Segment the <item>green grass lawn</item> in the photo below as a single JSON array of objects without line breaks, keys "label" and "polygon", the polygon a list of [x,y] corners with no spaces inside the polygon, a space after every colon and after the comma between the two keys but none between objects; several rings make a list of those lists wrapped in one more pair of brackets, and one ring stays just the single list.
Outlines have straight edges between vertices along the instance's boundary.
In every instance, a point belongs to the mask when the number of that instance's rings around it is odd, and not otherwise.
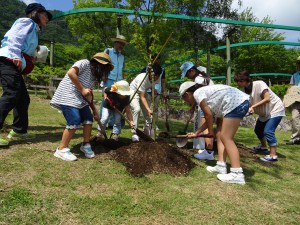
[{"label": "green grass lawn", "polygon": [[[197,166],[186,176],[174,177],[167,174],[153,174],[137,178],[130,175],[122,164],[110,159],[106,154],[97,155],[95,159],[86,159],[81,154],[77,155],[79,159],[75,162],[66,162],[55,158],[53,154],[60,141],[65,122],[63,116],[49,106],[49,101],[32,95],[29,113],[30,129],[37,137],[29,143],[12,143],[9,148],[0,148],[0,224],[165,224],[299,224],[300,218],[300,155],[299,146],[288,146],[284,144],[289,138],[290,132],[276,132],[280,145],[278,149],[279,161],[272,164],[263,163],[253,158],[241,158],[246,178],[246,185],[228,184],[218,181],[215,174],[208,173],[205,168],[216,162],[206,162],[193,159]],[[252,128],[245,128],[241,127],[236,136],[236,142],[251,147],[258,144]],[[184,128],[184,122],[176,121],[171,121],[170,125],[174,133]],[[77,146],[81,141],[82,130],[79,129],[71,143],[71,147]],[[130,129],[123,129],[122,137],[130,137]],[[7,135],[9,128],[5,127],[2,132],[3,136]],[[9,125],[13,119],[10,114],[6,121]],[[160,120],[158,125],[163,128],[164,121]],[[92,134],[96,134],[95,128]]]}]

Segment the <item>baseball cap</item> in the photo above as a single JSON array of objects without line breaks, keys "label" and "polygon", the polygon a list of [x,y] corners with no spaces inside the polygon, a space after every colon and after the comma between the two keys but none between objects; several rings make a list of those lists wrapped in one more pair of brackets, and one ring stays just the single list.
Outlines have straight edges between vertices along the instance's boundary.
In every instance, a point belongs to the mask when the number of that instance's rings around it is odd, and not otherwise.
[{"label": "baseball cap", "polygon": [[181,75],[181,79],[183,79],[186,75],[187,71],[191,69],[194,65],[192,62],[186,62],[182,64],[180,68],[180,69],[182,73]]},{"label": "baseball cap", "polygon": [[196,83],[191,81],[187,81],[183,83],[180,85],[179,91],[179,95],[182,96],[183,96],[183,95],[188,89],[196,84]]}]

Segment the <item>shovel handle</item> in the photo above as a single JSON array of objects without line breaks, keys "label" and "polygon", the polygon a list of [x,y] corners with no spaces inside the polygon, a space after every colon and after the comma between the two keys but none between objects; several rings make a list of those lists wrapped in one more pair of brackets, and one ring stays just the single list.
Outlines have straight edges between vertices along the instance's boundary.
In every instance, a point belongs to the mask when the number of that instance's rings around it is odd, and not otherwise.
[{"label": "shovel handle", "polygon": [[179,138],[188,138],[189,139],[202,137],[205,138],[213,138],[214,136],[213,135],[205,134],[198,134],[197,136],[189,138],[188,135],[177,135],[174,137]]}]

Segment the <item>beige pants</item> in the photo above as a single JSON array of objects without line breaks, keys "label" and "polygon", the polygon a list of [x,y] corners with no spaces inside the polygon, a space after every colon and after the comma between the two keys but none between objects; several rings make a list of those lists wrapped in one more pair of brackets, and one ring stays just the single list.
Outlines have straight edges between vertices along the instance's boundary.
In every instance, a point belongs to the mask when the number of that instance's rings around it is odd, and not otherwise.
[{"label": "beige pants", "polygon": [[151,122],[150,118],[146,109],[142,103],[140,99],[139,93],[136,93],[136,94],[132,100],[130,104],[131,109],[133,118],[133,121],[136,128],[138,128],[139,121],[140,111],[142,111],[143,116],[145,120],[145,123],[148,124]]},{"label": "beige pants", "polygon": [[291,139],[294,140],[300,140],[300,104],[298,101],[291,106],[292,114],[292,134]]},{"label": "beige pants", "polygon": [[[156,123],[155,123],[157,127],[158,115],[158,108],[160,99],[160,95],[155,95],[154,102],[154,106],[153,111],[155,114],[155,119]],[[150,105],[151,106],[152,99],[152,95],[151,93],[147,93],[146,95],[146,99],[149,106],[151,109]]]}]

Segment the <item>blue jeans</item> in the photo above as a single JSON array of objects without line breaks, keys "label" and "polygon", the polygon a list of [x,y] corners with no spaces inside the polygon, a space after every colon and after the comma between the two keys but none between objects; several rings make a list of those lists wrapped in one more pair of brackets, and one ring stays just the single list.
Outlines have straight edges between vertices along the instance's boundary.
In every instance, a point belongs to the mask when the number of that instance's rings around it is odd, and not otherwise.
[{"label": "blue jeans", "polygon": [[[121,132],[121,115],[117,112],[114,110],[113,110],[103,107],[102,112],[101,123],[105,129],[107,124],[110,117],[111,115],[114,118],[113,131],[112,133],[115,134],[120,134]],[[100,129],[99,126],[98,129]]]},{"label": "blue jeans", "polygon": [[255,130],[254,130],[258,138],[258,139],[262,139],[265,137],[267,141],[269,146],[276,146],[278,145],[277,140],[275,136],[275,131],[280,122],[282,118],[282,116],[278,116],[278,117],[271,118],[264,122],[263,122],[258,119],[255,126]]},{"label": "blue jeans", "polygon": [[[102,118],[102,114],[104,101],[103,95],[104,97],[104,89],[107,88],[111,88],[112,85],[116,82],[117,82],[117,81],[109,79],[107,81],[103,83],[102,96],[102,100],[100,106],[100,108],[99,117]],[[109,126],[112,127],[113,127],[114,123],[114,118],[115,117],[111,116],[109,118]],[[105,126],[106,128],[106,125]]]},{"label": "blue jeans", "polygon": [[248,100],[245,100],[245,101],[233,110],[224,116],[224,118],[238,118],[242,120],[243,118],[247,113],[249,109],[250,104]]},{"label": "blue jeans", "polygon": [[89,106],[86,106],[80,109],[71,106],[61,105],[61,109],[64,116],[67,122],[66,128],[69,129],[75,129],[79,128],[81,124],[92,124],[93,120],[93,117],[91,112]]}]

